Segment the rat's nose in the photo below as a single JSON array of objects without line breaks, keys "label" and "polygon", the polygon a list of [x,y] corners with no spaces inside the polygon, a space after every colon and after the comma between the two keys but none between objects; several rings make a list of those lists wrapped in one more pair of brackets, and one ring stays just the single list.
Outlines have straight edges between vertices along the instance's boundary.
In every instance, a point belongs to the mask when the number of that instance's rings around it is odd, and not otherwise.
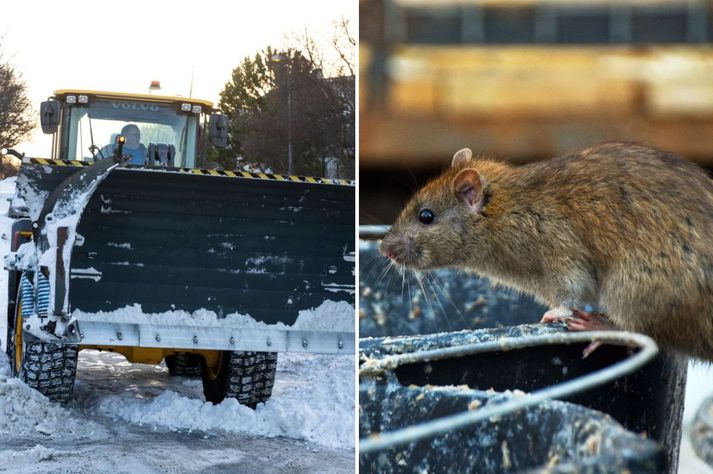
[{"label": "rat's nose", "polygon": [[380,249],[380,252],[383,256],[393,260],[396,258],[396,253],[392,250],[383,248],[383,245]]},{"label": "rat's nose", "polygon": [[379,250],[380,254],[392,260],[396,259],[397,254],[396,253],[392,248],[390,248],[382,242],[380,246],[379,245]]}]

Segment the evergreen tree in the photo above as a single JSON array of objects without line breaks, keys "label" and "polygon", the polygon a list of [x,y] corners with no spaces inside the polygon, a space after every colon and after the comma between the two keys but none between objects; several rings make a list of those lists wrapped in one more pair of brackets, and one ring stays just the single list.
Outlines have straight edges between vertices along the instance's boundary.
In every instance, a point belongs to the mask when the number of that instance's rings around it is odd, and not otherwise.
[{"label": "evergreen tree", "polygon": [[[325,79],[319,69],[299,51],[292,49],[278,51],[268,48],[252,57],[247,57],[233,70],[231,78],[222,91],[219,107],[231,120],[230,146],[216,155],[213,159],[228,168],[236,168],[238,156],[246,163],[257,163],[261,169],[284,174],[288,171],[288,149],[291,141],[293,160],[293,174],[321,176],[325,174],[327,158],[341,158],[344,150],[345,135],[353,135],[346,140],[353,145],[354,117],[353,110],[345,112],[341,99],[341,82],[351,80],[352,94],[354,78]],[[354,160],[352,151],[351,163],[342,168],[350,168],[342,176],[353,177]]]}]

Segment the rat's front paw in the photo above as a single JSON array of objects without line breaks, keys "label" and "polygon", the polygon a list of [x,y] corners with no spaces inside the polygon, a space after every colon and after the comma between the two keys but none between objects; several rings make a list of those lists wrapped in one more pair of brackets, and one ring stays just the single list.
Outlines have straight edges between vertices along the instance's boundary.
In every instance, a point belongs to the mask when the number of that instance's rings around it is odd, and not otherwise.
[{"label": "rat's front paw", "polygon": [[571,318],[567,322],[569,331],[592,331],[611,330],[615,328],[603,313],[586,312],[576,309],[575,309]]},{"label": "rat's front paw", "polygon": [[548,310],[543,316],[540,323],[545,323],[564,322],[568,320],[573,314],[573,310],[565,307],[559,307],[552,309]]},{"label": "rat's front paw", "polygon": [[[587,312],[575,309],[572,316],[567,322],[568,331],[598,331],[615,329],[611,323],[603,313]],[[586,358],[599,348],[603,344],[599,341],[593,341],[584,349],[582,358]]]}]

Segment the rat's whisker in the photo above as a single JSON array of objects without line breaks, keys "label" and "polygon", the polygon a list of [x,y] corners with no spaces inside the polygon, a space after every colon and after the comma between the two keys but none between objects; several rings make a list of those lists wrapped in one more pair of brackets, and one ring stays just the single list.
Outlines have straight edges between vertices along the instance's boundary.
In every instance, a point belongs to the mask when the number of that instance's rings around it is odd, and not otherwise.
[{"label": "rat's whisker", "polygon": [[399,273],[401,277],[401,296],[403,300],[404,294],[404,290],[406,283],[406,278],[404,278],[404,272],[400,269],[398,269]]},{"label": "rat's whisker", "polygon": [[394,261],[390,261],[389,266],[389,282],[387,286],[387,288],[388,294],[392,294],[393,282],[399,278],[398,266],[395,263]]},{"label": "rat's whisker", "polygon": [[455,330],[454,326],[450,320],[448,311],[444,306],[438,295],[439,292],[433,287],[439,288],[434,284],[432,280],[433,276],[431,272],[426,272],[426,277],[428,283],[431,287],[434,297],[438,303],[441,308],[441,311],[444,316],[444,319],[448,325],[450,331]]},{"label": "rat's whisker", "polygon": [[379,218],[363,209],[359,209],[359,221],[360,225],[363,224],[367,224],[375,226],[379,226],[388,227],[388,225],[383,224],[383,219]]},{"label": "rat's whisker", "polygon": [[431,276],[433,282],[441,291],[447,301],[454,310],[459,317],[463,323],[465,328],[471,328],[471,324],[467,320],[463,313],[450,296],[449,290],[447,291],[445,283],[439,280],[438,275],[433,272],[432,271]]},{"label": "rat's whisker", "polygon": [[405,272],[403,272],[402,275],[403,279],[406,283],[407,288],[408,292],[408,297],[409,305],[412,304],[413,299],[410,282],[410,278],[405,277]]},{"label": "rat's whisker", "polygon": [[373,285],[374,288],[378,287],[381,282],[391,269],[393,265],[393,261],[390,260],[389,262],[381,272],[379,276]]},{"label": "rat's whisker", "polygon": [[424,286],[423,282],[421,278],[421,273],[417,271],[412,271],[415,276],[418,284],[421,289],[423,295],[430,310],[430,313],[433,317],[435,314],[431,299],[428,294]]},{"label": "rat's whisker", "polygon": [[366,264],[360,268],[360,273],[376,271],[379,274],[383,269],[387,267],[394,262],[389,259],[379,254],[377,254],[372,256]]},{"label": "rat's whisker", "polygon": [[421,185],[416,178],[409,163],[401,156],[399,156],[399,160],[401,161],[403,165],[409,173],[413,181],[414,188],[409,190],[413,191],[413,189],[419,188]]}]

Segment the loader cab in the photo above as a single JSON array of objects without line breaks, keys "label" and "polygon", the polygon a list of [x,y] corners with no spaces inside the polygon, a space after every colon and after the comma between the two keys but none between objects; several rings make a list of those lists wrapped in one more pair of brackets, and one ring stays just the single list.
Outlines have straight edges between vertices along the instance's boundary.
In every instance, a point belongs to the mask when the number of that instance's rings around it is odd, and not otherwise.
[{"label": "loader cab", "polygon": [[139,128],[140,146],[136,147],[132,164],[146,164],[183,168],[204,167],[206,147],[209,141],[215,143],[209,128],[210,122],[217,122],[215,111],[209,101],[176,97],[69,90],[56,91],[50,101],[43,103],[42,112],[42,124],[44,133],[53,133],[52,159],[91,162],[110,156],[113,152],[117,137],[125,126],[132,124]]}]

